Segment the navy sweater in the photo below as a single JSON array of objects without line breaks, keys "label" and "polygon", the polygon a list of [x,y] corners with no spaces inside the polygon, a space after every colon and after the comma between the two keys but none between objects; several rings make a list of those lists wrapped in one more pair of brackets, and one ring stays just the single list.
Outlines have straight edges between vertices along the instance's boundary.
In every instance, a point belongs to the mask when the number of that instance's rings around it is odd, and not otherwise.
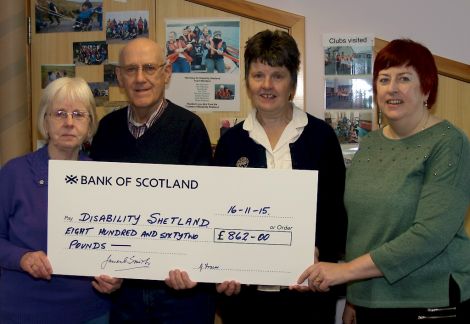
[{"label": "navy sweater", "polygon": [[[316,227],[316,245],[320,252],[320,260],[336,262],[344,253],[347,222],[343,199],[345,179],[345,167],[339,143],[333,129],[325,122],[308,114],[308,123],[295,143],[290,144],[290,149],[293,169],[310,170],[318,170],[317,222]],[[219,166],[230,166],[235,167],[240,158],[245,157],[249,161],[247,167],[256,168],[267,168],[265,148],[255,142],[249,137],[249,133],[243,129],[243,123],[239,123],[225,133],[220,139],[217,145],[214,158],[214,163]],[[295,188],[286,188],[286,194],[295,194]]]},{"label": "navy sweater", "polygon": [[210,165],[212,153],[209,136],[203,123],[197,115],[168,101],[168,105],[158,120],[140,137],[136,139],[129,131],[127,117],[127,107],[113,112],[102,118],[97,132],[93,139],[90,154],[93,160],[100,161],[169,164],[198,165]]}]

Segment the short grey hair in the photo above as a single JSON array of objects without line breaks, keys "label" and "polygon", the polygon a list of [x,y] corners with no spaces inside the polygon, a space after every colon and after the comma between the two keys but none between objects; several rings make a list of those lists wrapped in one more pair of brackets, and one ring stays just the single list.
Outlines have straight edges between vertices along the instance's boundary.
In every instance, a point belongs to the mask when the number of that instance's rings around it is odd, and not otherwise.
[{"label": "short grey hair", "polygon": [[87,110],[90,115],[90,123],[89,136],[88,141],[94,135],[97,129],[98,125],[95,100],[92,92],[87,82],[83,78],[77,77],[62,77],[51,82],[44,90],[40,100],[37,127],[42,136],[47,140],[48,136],[44,126],[44,119],[46,114],[55,100],[61,100],[68,99],[68,100],[81,102],[87,109]]}]

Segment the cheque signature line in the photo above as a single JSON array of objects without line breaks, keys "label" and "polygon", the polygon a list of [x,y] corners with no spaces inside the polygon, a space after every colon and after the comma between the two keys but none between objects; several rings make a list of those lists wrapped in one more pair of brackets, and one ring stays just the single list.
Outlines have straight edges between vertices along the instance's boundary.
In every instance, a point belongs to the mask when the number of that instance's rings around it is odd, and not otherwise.
[{"label": "cheque signature line", "polygon": [[290,274],[293,272],[289,271],[278,270],[266,269],[268,270],[262,269],[236,269],[229,268],[225,269],[222,269],[228,271],[247,272],[251,272],[266,273],[275,273]]},{"label": "cheque signature line", "polygon": [[[108,249],[105,251],[112,252],[119,252],[130,253],[149,254],[168,255],[179,255],[184,256],[188,254],[186,253],[180,252],[182,253],[174,252],[168,252],[150,251],[143,251],[131,250],[133,251],[126,250],[112,249]],[[68,248],[67,251],[69,251]]]},{"label": "cheque signature line", "polygon": [[135,269],[144,268],[148,268],[148,266],[142,266],[138,267],[134,267],[119,269],[114,270],[118,272],[121,271],[126,271]]},{"label": "cheque signature line", "polygon": [[207,262],[201,262],[201,263],[192,269],[199,270],[199,272],[206,271],[226,271],[247,272],[268,273],[273,273],[290,274],[293,272],[289,271],[280,270],[266,269],[251,269],[229,268],[223,268],[222,266],[214,264],[211,264]]}]

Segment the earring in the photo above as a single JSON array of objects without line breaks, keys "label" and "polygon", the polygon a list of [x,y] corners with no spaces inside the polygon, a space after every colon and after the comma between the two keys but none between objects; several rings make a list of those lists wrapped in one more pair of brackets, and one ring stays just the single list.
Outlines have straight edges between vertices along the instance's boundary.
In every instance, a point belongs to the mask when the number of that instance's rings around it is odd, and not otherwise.
[{"label": "earring", "polygon": [[379,108],[378,113],[378,127],[379,129],[382,128],[382,112]]},{"label": "earring", "polygon": [[424,107],[427,108],[428,108],[428,103],[426,99],[424,102]]}]

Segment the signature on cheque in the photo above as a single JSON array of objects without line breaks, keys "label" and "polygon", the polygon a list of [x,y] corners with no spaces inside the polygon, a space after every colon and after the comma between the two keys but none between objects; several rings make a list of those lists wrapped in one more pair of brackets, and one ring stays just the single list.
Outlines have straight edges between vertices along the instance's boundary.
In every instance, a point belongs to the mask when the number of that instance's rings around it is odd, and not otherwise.
[{"label": "signature on cheque", "polygon": [[101,269],[105,269],[111,265],[120,265],[116,271],[122,271],[140,268],[147,268],[151,265],[150,261],[150,257],[144,259],[134,256],[114,257],[110,254],[105,260],[101,262]]},{"label": "signature on cheque", "polygon": [[219,265],[212,265],[206,262],[201,262],[199,266],[196,267],[196,269],[198,269],[201,273],[204,270],[219,270],[221,269]]}]

